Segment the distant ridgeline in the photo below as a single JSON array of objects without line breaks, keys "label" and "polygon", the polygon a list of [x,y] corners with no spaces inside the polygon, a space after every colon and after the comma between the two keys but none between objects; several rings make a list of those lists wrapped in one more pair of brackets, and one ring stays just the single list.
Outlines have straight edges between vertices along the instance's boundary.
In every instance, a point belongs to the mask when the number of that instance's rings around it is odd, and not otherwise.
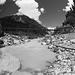
[{"label": "distant ridgeline", "polygon": [[1,26],[1,28],[3,32],[11,33],[12,34],[21,36],[24,35],[32,37],[43,36],[47,34],[47,28],[44,27],[40,24],[34,20],[28,17],[29,16],[21,15],[11,15],[9,16],[5,16],[7,17],[0,18]]}]

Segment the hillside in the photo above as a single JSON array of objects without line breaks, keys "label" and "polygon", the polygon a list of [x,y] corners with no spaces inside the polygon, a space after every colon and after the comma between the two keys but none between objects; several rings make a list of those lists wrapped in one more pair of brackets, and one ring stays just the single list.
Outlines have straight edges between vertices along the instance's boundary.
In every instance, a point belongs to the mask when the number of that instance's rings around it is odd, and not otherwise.
[{"label": "hillside", "polygon": [[74,32],[74,28],[71,26],[62,26],[55,28],[53,35],[54,34],[64,34],[73,33]]},{"label": "hillside", "polygon": [[40,24],[34,20],[28,17],[29,16],[21,15],[11,15],[9,16],[5,16],[7,17],[0,18],[1,26],[2,24],[2,29],[4,32],[11,33],[17,35],[22,35],[35,36],[35,37],[38,36],[45,36],[43,35],[47,34],[47,29]]}]

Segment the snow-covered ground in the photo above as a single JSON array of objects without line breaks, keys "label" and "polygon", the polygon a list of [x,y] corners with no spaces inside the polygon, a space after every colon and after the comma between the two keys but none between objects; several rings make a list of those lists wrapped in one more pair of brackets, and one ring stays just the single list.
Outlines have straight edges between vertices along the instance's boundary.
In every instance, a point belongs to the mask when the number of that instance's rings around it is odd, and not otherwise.
[{"label": "snow-covered ground", "polygon": [[42,43],[40,43],[36,40],[32,40],[32,41],[25,44],[23,44],[16,46],[8,46],[2,49],[6,49],[4,50],[9,53],[18,58],[19,58],[20,61],[22,65],[22,67],[21,71],[24,71],[28,68],[35,69],[33,70],[40,69],[44,69],[45,68],[47,64],[50,64],[46,61],[50,61],[51,62],[55,60],[55,58],[56,54],[52,52],[48,49],[47,50],[47,46],[43,45],[40,44]]},{"label": "snow-covered ground", "polygon": [[[11,45],[7,46],[3,47],[5,48],[1,48],[3,51],[11,55],[12,55],[18,59],[19,59],[20,62],[18,63],[21,63],[22,67],[20,68],[16,71],[11,74],[14,75],[51,75],[49,74],[54,75],[61,74],[61,75],[65,74],[63,75],[75,75],[75,37],[74,37],[75,35],[72,36],[72,33],[71,35],[69,34],[70,35],[66,34],[68,35],[64,35],[50,36],[42,38],[35,39],[31,40],[28,41],[30,42],[25,41],[27,42],[15,45],[9,46]],[[2,66],[5,66],[3,65],[8,66],[4,64],[5,65],[2,64]],[[55,61],[52,63],[50,62]],[[12,69],[14,67],[13,65]],[[39,70],[43,69],[42,70],[42,71]],[[56,55],[56,59],[55,57]],[[5,67],[4,68],[5,70]],[[43,70],[44,69],[46,70]]]}]

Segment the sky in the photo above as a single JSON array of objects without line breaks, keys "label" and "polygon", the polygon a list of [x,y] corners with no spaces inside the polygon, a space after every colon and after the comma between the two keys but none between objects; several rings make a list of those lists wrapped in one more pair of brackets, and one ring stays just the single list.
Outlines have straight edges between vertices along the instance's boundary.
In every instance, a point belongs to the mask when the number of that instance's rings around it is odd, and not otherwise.
[{"label": "sky", "polygon": [[69,8],[70,8],[72,4],[73,6],[73,0],[0,0],[0,17],[8,16],[9,15],[14,14],[18,13],[16,14],[21,14],[22,13],[26,15],[40,23],[41,23],[45,26],[47,27],[51,27],[60,26],[65,19],[65,16],[66,12],[70,10]]}]

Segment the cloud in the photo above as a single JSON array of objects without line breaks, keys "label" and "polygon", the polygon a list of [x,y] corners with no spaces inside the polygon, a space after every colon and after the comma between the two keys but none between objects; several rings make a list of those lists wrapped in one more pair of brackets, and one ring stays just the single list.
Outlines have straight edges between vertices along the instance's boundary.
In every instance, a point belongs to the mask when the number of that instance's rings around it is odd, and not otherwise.
[{"label": "cloud", "polygon": [[74,5],[74,4],[73,0],[68,0],[68,1],[67,5],[69,6],[64,7],[66,8],[62,10],[66,12],[71,10],[69,9],[71,8],[72,10],[72,5]]},{"label": "cloud", "polygon": [[20,12],[21,12],[26,15],[30,17],[31,18],[32,18],[37,21],[41,23],[39,20],[40,15],[44,12],[44,8],[42,8],[38,9],[39,5],[35,0],[12,0],[16,2],[14,3],[19,7],[21,8],[17,11]]},{"label": "cloud", "polygon": [[1,5],[5,4],[6,0],[0,0],[0,5]]},{"label": "cloud", "polygon": [[43,14],[45,9],[44,8],[40,8],[40,10]]}]

